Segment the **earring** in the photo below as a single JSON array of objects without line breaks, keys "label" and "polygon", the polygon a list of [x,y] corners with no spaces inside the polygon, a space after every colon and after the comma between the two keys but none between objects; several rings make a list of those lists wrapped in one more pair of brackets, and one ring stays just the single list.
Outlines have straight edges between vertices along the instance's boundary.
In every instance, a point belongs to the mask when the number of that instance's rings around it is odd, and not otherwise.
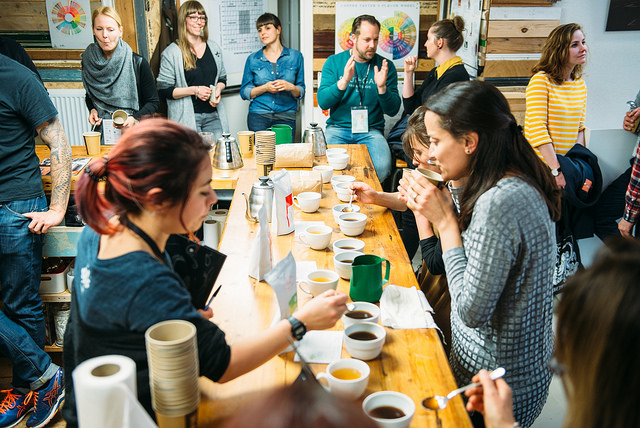
[{"label": "earring", "polygon": [[470,149],[466,149],[466,154],[470,154]]}]

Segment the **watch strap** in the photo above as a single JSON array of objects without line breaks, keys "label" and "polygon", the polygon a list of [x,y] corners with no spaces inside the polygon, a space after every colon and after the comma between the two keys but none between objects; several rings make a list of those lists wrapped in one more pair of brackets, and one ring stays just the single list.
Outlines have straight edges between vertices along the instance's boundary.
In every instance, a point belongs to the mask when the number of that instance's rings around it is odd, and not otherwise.
[{"label": "watch strap", "polygon": [[289,316],[287,319],[291,325],[291,333],[293,338],[297,340],[301,340],[306,333],[307,330],[305,324],[293,316]]}]

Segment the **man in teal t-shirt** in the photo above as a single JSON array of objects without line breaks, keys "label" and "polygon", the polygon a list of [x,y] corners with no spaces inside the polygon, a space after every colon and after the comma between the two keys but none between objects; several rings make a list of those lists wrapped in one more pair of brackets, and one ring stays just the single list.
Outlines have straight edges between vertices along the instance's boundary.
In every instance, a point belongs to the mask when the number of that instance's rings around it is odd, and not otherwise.
[{"label": "man in teal t-shirt", "polygon": [[376,53],[380,29],[380,23],[372,15],[361,15],[353,21],[351,39],[353,43],[353,49],[329,57],[323,66],[320,86],[317,94],[318,104],[323,110],[330,109],[330,116],[327,122],[326,137],[329,144],[366,144],[381,183],[389,175],[391,168],[391,155],[388,144],[384,136],[384,114],[392,116],[398,112],[401,102],[397,88],[397,73],[393,64]]}]

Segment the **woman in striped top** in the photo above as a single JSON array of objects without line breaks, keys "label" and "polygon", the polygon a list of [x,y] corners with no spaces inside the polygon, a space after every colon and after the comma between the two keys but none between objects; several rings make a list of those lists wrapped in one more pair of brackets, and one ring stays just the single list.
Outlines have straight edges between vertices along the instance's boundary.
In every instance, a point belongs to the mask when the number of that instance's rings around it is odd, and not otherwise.
[{"label": "woman in striped top", "polygon": [[587,48],[584,35],[579,24],[572,23],[559,26],[552,31],[544,46],[541,58],[532,70],[534,74],[526,88],[525,136],[541,158],[546,162],[560,187],[565,188],[566,181],[561,171],[557,156],[566,154],[576,143],[584,145],[584,137],[587,91],[585,82],[582,78],[582,68],[586,61]]}]

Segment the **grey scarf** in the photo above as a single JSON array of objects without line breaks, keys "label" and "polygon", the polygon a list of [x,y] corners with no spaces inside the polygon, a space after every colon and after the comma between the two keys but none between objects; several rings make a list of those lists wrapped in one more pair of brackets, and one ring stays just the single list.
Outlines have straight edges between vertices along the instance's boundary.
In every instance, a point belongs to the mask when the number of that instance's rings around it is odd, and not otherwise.
[{"label": "grey scarf", "polygon": [[82,78],[85,89],[96,107],[100,118],[110,118],[114,111],[120,109],[127,111],[130,115],[139,110],[138,93],[133,61],[133,51],[127,43],[120,39],[110,59],[105,59],[102,50],[97,43],[90,44],[82,55]]}]

